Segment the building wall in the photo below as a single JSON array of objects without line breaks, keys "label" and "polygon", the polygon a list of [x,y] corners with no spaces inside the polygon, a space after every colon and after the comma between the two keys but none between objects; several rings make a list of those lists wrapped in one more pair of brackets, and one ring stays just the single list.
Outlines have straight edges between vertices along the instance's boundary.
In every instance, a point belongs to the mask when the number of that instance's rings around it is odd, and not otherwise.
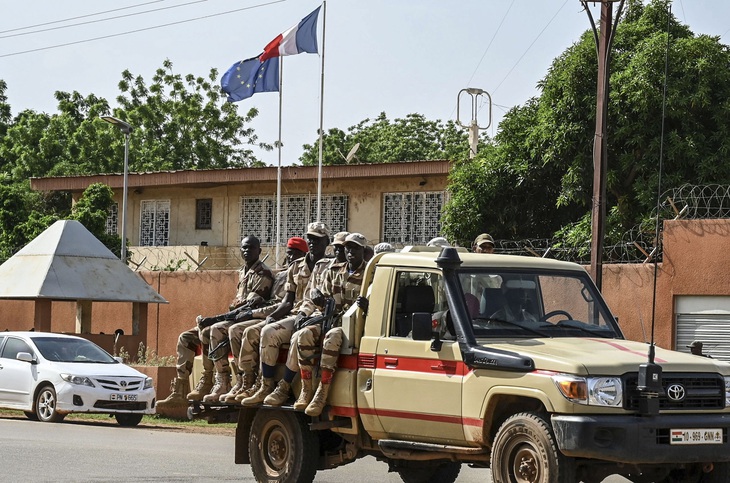
[{"label": "building wall", "polygon": [[[231,268],[240,266],[241,262],[238,250],[240,243],[240,223],[241,197],[246,196],[276,196],[276,182],[261,182],[253,184],[243,184],[209,187],[161,187],[136,189],[128,195],[127,233],[132,261],[137,265],[144,260],[144,268],[163,268],[171,264],[170,260],[179,260],[185,263],[182,267],[194,269],[206,256],[210,258],[202,268],[209,269]],[[363,233],[373,246],[382,238],[383,194],[390,192],[423,192],[436,191],[445,192],[447,181],[446,175],[417,176],[380,178],[375,182],[359,179],[351,181],[339,179],[322,181],[322,195],[343,194],[348,195],[348,231]],[[142,201],[170,200],[169,248],[139,247]],[[213,199],[213,221],[211,230],[195,230],[196,199]],[[283,195],[306,194],[316,197],[317,185],[315,181],[291,181],[284,186]],[[273,263],[276,248],[264,246],[264,255],[268,254]],[[285,251],[280,248],[277,266],[281,266]],[[121,192],[115,201],[121,204]],[[203,241],[211,249],[202,249]],[[227,250],[214,250],[223,246]]]},{"label": "building wall", "polygon": [[[664,229],[664,261],[657,266],[657,284],[655,340],[660,347],[675,348],[674,323],[674,298],[684,295],[730,295],[730,253],[727,249],[730,235],[730,220],[666,221]],[[233,270],[210,271],[144,272],[142,277],[171,303],[158,306],[149,304],[147,345],[162,355],[174,355],[178,334],[194,326],[197,314],[211,315],[225,311],[235,292],[238,274]],[[618,318],[625,336],[630,340],[648,341],[651,334],[651,325],[654,264],[638,264],[604,265],[603,280],[603,293],[611,310]],[[111,334],[119,327],[131,335],[131,304],[94,303],[92,318],[92,332]],[[26,330],[33,327],[33,302],[0,300],[0,330]],[[73,332],[75,328],[75,304],[68,302],[53,302],[52,330],[58,332]]]}]

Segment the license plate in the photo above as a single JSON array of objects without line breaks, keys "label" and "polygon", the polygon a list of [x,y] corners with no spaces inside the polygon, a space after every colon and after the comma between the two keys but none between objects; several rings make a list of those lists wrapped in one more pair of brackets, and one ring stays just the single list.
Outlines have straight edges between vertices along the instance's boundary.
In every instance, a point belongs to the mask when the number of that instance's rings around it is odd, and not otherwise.
[{"label": "license plate", "polygon": [[137,401],[137,395],[135,394],[122,394],[112,393],[110,396],[110,400],[115,401]]},{"label": "license plate", "polygon": [[723,444],[723,433],[721,429],[717,428],[690,428],[688,429],[670,429],[670,444],[677,445],[717,444]]}]

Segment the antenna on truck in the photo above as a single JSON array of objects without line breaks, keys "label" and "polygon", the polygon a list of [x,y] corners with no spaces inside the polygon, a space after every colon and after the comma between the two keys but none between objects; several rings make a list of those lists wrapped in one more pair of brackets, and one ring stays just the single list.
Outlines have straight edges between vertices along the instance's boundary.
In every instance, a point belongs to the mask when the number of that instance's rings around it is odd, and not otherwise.
[{"label": "antenna on truck", "polygon": [[[648,362],[639,366],[638,383],[637,388],[642,396],[640,400],[639,409],[640,413],[646,415],[657,414],[659,410],[658,396],[663,392],[662,381],[662,367],[655,363],[655,338],[658,261],[655,254],[653,264],[654,268],[652,302],[651,327],[651,335],[648,353]],[[667,11],[667,41],[665,55],[665,66],[662,105],[662,114],[660,140],[659,165],[659,174],[658,179],[655,234],[656,251],[657,256],[661,245],[660,228],[660,214],[662,189],[661,185],[663,170],[663,151],[664,143],[666,100],[669,58],[671,5],[669,5]]]}]

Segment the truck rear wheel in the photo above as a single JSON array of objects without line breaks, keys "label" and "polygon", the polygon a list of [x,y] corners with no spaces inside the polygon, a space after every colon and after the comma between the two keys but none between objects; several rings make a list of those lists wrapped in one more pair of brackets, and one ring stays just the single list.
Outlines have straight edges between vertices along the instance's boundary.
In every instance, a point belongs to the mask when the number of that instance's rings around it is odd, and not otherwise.
[{"label": "truck rear wheel", "polygon": [[507,419],[499,429],[494,441],[491,454],[492,480],[507,483],[572,483],[576,481],[576,466],[574,460],[563,455],[559,451],[551,428],[545,417],[536,413],[527,412],[516,414]]},{"label": "truck rear wheel", "polygon": [[258,482],[281,483],[308,483],[313,481],[316,473],[319,456],[319,443],[317,433],[310,430],[304,418],[304,414],[286,411],[259,409],[252,423],[249,447],[249,458],[253,474]]},{"label": "truck rear wheel", "polygon": [[437,465],[429,466],[422,462],[418,462],[422,465],[419,467],[398,467],[396,470],[404,483],[452,483],[456,481],[460,472],[461,467],[461,463],[455,462],[444,463]]}]

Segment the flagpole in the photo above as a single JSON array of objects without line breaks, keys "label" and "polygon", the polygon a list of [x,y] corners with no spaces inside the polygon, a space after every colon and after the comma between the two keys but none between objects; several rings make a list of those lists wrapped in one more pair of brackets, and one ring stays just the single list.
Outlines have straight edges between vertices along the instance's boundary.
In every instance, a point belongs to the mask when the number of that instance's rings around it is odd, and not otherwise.
[{"label": "flagpole", "polygon": [[278,156],[277,179],[277,194],[276,198],[277,202],[276,213],[276,234],[275,257],[275,265],[278,266],[279,262],[281,235],[281,208],[282,156],[282,125],[283,85],[283,57],[279,57],[279,107],[278,140]]},{"label": "flagpole", "polygon": [[319,144],[318,173],[317,209],[317,221],[321,221],[321,205],[322,187],[323,155],[323,115],[324,93],[324,79],[325,45],[326,15],[326,1],[321,2],[323,6],[322,15],[323,13],[322,30],[322,47],[321,70],[320,106]]}]

